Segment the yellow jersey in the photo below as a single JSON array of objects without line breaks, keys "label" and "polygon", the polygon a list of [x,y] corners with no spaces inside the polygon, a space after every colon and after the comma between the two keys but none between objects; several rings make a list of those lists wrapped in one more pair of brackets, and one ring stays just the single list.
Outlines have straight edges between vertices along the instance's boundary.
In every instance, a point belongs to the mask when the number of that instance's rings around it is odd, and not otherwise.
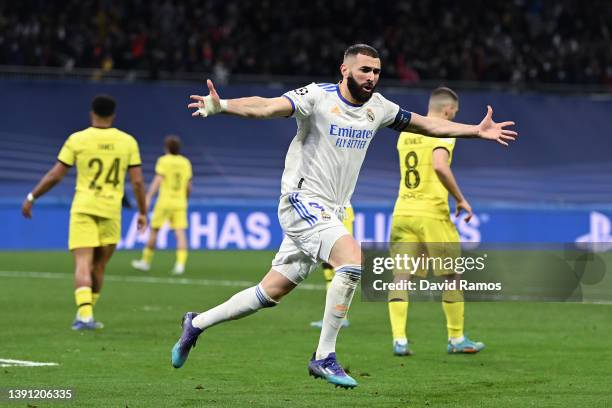
[{"label": "yellow jersey", "polygon": [[399,153],[401,177],[398,195],[393,215],[415,216],[422,216],[439,219],[449,219],[448,192],[439,180],[433,166],[433,151],[437,148],[445,148],[449,153],[449,166],[452,160],[452,155],[455,144],[455,138],[444,139],[428,137],[418,134],[402,132],[398,139],[397,148]]},{"label": "yellow jersey", "polygon": [[155,173],[163,177],[160,187],[156,205],[168,209],[187,209],[187,189],[192,176],[192,169],[191,162],[185,157],[181,155],[166,154],[158,159],[155,169]]},{"label": "yellow jersey", "polygon": [[77,175],[75,192],[70,213],[79,213],[88,214],[110,219],[121,219],[121,203],[124,192],[125,175],[128,167],[142,165],[137,141],[130,135],[115,128],[100,128],[91,127],[70,135],[59,152],[58,159],[61,163],[71,167],[76,165]]}]

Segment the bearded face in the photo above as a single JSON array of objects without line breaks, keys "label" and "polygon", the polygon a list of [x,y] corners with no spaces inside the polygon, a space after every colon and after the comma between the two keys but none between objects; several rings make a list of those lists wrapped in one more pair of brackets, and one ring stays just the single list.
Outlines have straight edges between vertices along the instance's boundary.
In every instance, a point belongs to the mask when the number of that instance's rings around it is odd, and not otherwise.
[{"label": "bearded face", "polygon": [[375,83],[368,79],[360,83],[355,79],[352,73],[349,73],[347,80],[347,86],[349,91],[354,99],[361,103],[365,103],[370,99],[374,92],[376,87]]}]

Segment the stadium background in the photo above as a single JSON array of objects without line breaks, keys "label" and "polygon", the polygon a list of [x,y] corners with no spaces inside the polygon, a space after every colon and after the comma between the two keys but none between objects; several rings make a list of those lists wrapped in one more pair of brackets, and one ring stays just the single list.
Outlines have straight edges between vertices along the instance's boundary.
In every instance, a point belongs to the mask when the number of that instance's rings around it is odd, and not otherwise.
[{"label": "stadium background", "polygon": [[[145,175],[150,181],[163,137],[173,132],[185,140],[184,153],[194,162],[195,186],[191,209],[191,223],[202,227],[189,232],[193,249],[274,249],[281,240],[275,211],[285,151],[296,129],[292,119],[257,123],[221,117],[203,123],[190,118],[184,104],[189,94],[203,92],[204,78],[213,77],[223,97],[250,95],[274,96],[312,81],[336,81],[340,55],[347,44],[362,39],[380,48],[384,68],[379,90],[406,108],[425,114],[428,90],[442,84],[454,87],[462,96],[458,121],[477,122],[487,104],[494,105],[496,118],[516,120],[522,140],[507,150],[491,144],[459,141],[453,168],[477,215],[471,226],[460,225],[464,241],[490,241],[571,242],[587,236],[599,241],[610,241],[612,142],[606,127],[612,107],[612,42],[610,38],[611,4],[597,1],[586,9],[574,1],[465,2],[461,6],[452,1],[423,2],[376,3],[371,1],[316,2],[305,9],[292,1],[279,8],[271,1],[242,3],[221,1],[193,2],[74,2],[69,5],[37,1],[3,3],[0,24],[0,83],[3,118],[0,134],[0,214],[11,233],[0,236],[0,249],[57,249],[65,247],[67,213],[74,174],[37,203],[38,221],[35,225],[13,216],[23,197],[53,160],[62,142],[72,131],[88,126],[88,101],[97,93],[110,93],[119,100],[117,126],[135,135],[141,145]],[[399,179],[394,133],[383,130],[370,149],[353,201],[358,214],[357,236],[363,240],[380,240],[388,235],[388,221]],[[131,212],[125,211],[123,234],[130,233]],[[129,236],[125,247],[138,247],[142,240]],[[349,25],[334,24],[344,14],[351,16]]]},{"label": "stadium background", "polygon": [[[159,313],[155,325],[170,325],[185,308],[201,308],[203,293],[209,306],[245,282],[258,279],[274,252],[244,252],[240,259],[233,250],[275,250],[282,238],[275,213],[285,152],[295,132],[294,120],[250,121],[221,116],[205,120],[192,119],[186,107],[189,94],[205,93],[204,78],[213,78],[223,98],[251,95],[274,96],[314,81],[335,82],[343,48],[357,41],[369,42],[381,51],[383,66],[379,92],[410,110],[425,114],[429,90],[444,84],[460,93],[459,122],[478,122],[490,103],[498,120],[514,119],[521,138],[507,150],[493,143],[459,140],[452,167],[477,216],[469,225],[457,221],[462,240],[493,242],[562,242],[591,241],[612,243],[612,136],[609,125],[612,108],[612,5],[608,2],[525,0],[506,2],[436,0],[431,2],[315,1],[306,6],[299,2],[176,1],[46,1],[0,2],[0,219],[4,230],[0,237],[0,304],[3,310],[35,311],[46,317],[46,334],[68,351],[84,348],[98,365],[108,363],[98,350],[117,346],[155,360],[168,345],[147,343],[146,335],[125,336],[134,322],[124,311]],[[21,218],[20,203],[42,174],[53,165],[61,144],[71,132],[88,126],[89,101],[98,93],[110,93],[119,101],[116,126],[134,135],[140,144],[146,181],[150,183],[165,135],[178,134],[184,141],[183,153],[194,163],[194,185],[188,236],[192,250],[232,249],[224,252],[192,251],[188,287],[168,278],[166,270],[153,270],[151,277],[141,277],[127,266],[136,253],[118,252],[110,265],[108,291],[100,313],[115,329],[87,344],[61,333],[72,310],[70,295],[71,259],[65,250],[74,172],[34,205],[34,221]],[[590,304],[581,309],[551,305],[495,305],[474,309],[473,326],[486,341],[499,343],[482,373],[456,363],[416,362],[424,379],[437,381],[436,369],[466,370],[482,383],[457,406],[469,406],[484,394],[484,405],[519,406],[533,402],[513,380],[523,375],[539,399],[556,392],[553,402],[595,405],[609,401],[601,390],[603,342],[598,340],[609,325],[607,310]],[[383,129],[370,148],[352,201],[357,213],[356,235],[359,240],[385,241],[399,179],[395,133]],[[17,314],[2,312],[0,351],[24,358],[54,360],[56,350],[70,368],[56,377],[114,405],[127,401],[130,393],[144,401],[153,382],[168,396],[174,387],[193,387],[154,370],[137,373],[147,379],[130,388],[123,381],[128,364],[114,362],[101,384],[115,384],[121,391],[115,400],[96,390],[67,354],[30,338],[35,333],[21,329]],[[315,276],[308,282],[317,293],[299,292],[279,314],[277,324],[299,328],[319,316],[323,285]],[[370,330],[360,345],[363,357],[378,349],[372,344],[388,344],[384,309],[358,304],[354,313],[355,330]],[[586,342],[573,374],[538,377],[566,348],[550,339],[561,331],[576,336],[570,340]],[[205,360],[215,367],[244,363],[261,378],[285,367],[254,368],[248,358],[262,351],[237,341],[240,358],[228,364],[223,347],[216,346],[219,359],[197,355],[188,374],[196,378]],[[276,391],[275,384],[259,383],[260,393],[244,400],[219,386],[216,397],[221,403],[275,405],[263,394]],[[6,373],[6,384],[53,384],[54,372]],[[122,249],[140,249],[145,239],[136,235],[132,210],[124,209]],[[258,336],[267,319],[259,316],[248,324],[231,326],[223,335]],[[419,404],[458,402],[413,382]],[[532,316],[528,323],[518,316],[507,325],[524,337],[508,337],[493,324],[499,315]],[[427,326],[425,321],[439,314],[433,305],[414,321],[422,326],[423,336],[440,334],[438,325]],[[293,339],[301,352],[286,358],[301,365],[303,334],[299,330]],[[285,383],[286,391],[313,395],[309,385]],[[583,394],[563,394],[582,373]],[[310,313],[298,322],[291,314],[292,301]],[[146,278],[163,285],[148,294],[140,292]],[[160,234],[160,248],[174,248],[173,236]],[[173,254],[160,252],[156,259],[168,268]],[[526,349],[537,342],[548,344],[545,354]],[[58,283],[49,284],[35,273],[52,273]],[[402,374],[387,372],[375,378],[378,383]],[[149,345],[147,352],[131,350],[133,343]],[[512,361],[505,361],[501,343],[509,348]],[[514,364],[525,364],[527,372],[514,371]],[[169,343],[176,332],[163,328]],[[287,345],[272,338],[276,350]],[[381,394],[397,390],[381,385]],[[366,362],[375,367],[380,363],[373,357]],[[367,382],[369,373],[361,371],[360,379]],[[27,351],[17,347],[26,338]],[[350,401],[336,396],[339,406]],[[378,326],[363,317],[378,319]],[[146,334],[159,339],[158,331]],[[512,398],[499,397],[506,390]]]},{"label": "stadium background", "polygon": [[[110,93],[118,99],[119,107],[116,125],[134,135],[140,143],[146,180],[152,180],[155,161],[162,152],[162,140],[168,134],[179,134],[184,140],[184,154],[194,162],[194,191],[190,209],[191,225],[189,235],[192,249],[273,249],[283,239],[275,216],[285,152],[295,132],[295,120],[251,121],[225,117],[216,117],[206,121],[192,119],[186,107],[186,95],[204,91],[203,84],[139,83],[37,79],[5,79],[1,81],[3,121],[0,133],[0,213],[11,233],[0,236],[0,247],[18,249],[62,249],[66,244],[68,211],[73,189],[74,173],[36,204],[36,223],[16,217],[22,200],[39,178],[53,163],[62,143],[71,132],[88,126],[89,100],[98,93]],[[470,225],[460,225],[463,238],[469,241],[487,241],[572,242],[593,232],[594,241],[609,241],[612,194],[610,150],[612,146],[608,125],[612,99],[605,95],[550,94],[501,90],[460,90],[461,106],[457,121],[478,122],[487,103],[494,106],[496,118],[516,120],[521,136],[520,141],[507,150],[494,144],[459,140],[453,166],[461,186],[478,216]],[[376,137],[367,157],[352,202],[358,214],[357,235],[363,240],[385,240],[399,180],[396,134],[384,129]],[[428,90],[397,86],[387,88],[383,77],[380,89],[387,97],[416,112],[426,113]],[[223,97],[246,95],[277,96],[296,84],[272,84],[232,85],[218,86]],[[125,210],[123,231],[127,248],[140,247],[143,238],[134,237],[131,211]]]}]

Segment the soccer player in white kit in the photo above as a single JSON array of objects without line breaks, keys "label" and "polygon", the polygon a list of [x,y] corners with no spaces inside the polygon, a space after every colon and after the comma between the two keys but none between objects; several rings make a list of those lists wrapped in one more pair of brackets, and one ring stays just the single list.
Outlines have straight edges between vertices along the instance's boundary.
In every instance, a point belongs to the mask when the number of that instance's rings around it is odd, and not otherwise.
[{"label": "soccer player in white kit", "polygon": [[361,275],[362,254],[359,245],[342,224],[344,204],[350,201],[366,151],[378,129],[385,127],[437,137],[479,138],[493,140],[507,146],[517,136],[516,132],[504,128],[515,124],[511,122],[494,123],[491,106],[479,125],[459,124],[442,119],[422,116],[401,108],[375,91],[381,70],[378,52],[367,44],[356,44],[346,49],[341,67],[342,81],[338,84],[311,84],[275,98],[250,97],[226,100],[220,99],[211,81],[207,80],[208,96],[191,95],[194,102],[187,107],[198,109],[191,115],[206,117],[220,113],[252,118],[294,117],[299,127],[286,156],[278,214],[285,236],[268,272],[258,285],[239,292],[223,303],[202,313],[188,312],[183,316],[182,335],[172,349],[172,364],[176,369],[183,365],[201,333],[216,324],[245,317],[262,308],[274,306],[312,272],[321,261],[331,264],[336,273],[327,292],[323,323],[318,346],[308,365],[309,374],[345,388],[354,388],[358,383],[344,371],[336,359],[335,346],[341,322],[348,310]]}]

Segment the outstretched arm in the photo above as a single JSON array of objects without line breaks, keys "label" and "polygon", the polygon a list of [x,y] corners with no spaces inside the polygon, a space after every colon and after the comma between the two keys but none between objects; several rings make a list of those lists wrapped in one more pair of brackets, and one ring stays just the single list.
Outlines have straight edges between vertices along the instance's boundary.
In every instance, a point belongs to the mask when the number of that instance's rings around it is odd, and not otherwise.
[{"label": "outstretched arm", "polygon": [[462,209],[468,214],[464,219],[465,222],[469,222],[473,215],[471,206],[462,193],[460,188],[448,163],[449,159],[449,152],[443,148],[436,148],[433,152],[432,162],[434,170],[437,174],[438,178],[447,191],[452,195],[456,202],[456,207],[455,216],[459,216]]},{"label": "outstretched arm", "polygon": [[191,115],[195,117],[200,116],[205,117],[219,113],[225,113],[242,117],[261,119],[280,117],[287,117],[291,115],[293,111],[292,103],[285,97],[268,98],[258,97],[257,96],[225,100],[221,99],[215,89],[210,78],[207,82],[209,95],[205,96],[197,95],[191,95],[190,98],[196,102],[189,103],[188,108],[198,109]]},{"label": "outstretched arm", "polygon": [[24,201],[22,205],[22,213],[25,218],[32,218],[32,208],[34,200],[44,194],[61,181],[68,171],[70,167],[58,161],[42,178],[36,186]]},{"label": "outstretched arm", "polygon": [[487,106],[487,113],[482,121],[477,125],[468,125],[449,121],[441,118],[427,117],[412,113],[410,121],[404,130],[429,136],[434,137],[469,138],[479,138],[493,140],[503,145],[508,146],[508,141],[514,141],[518,134],[514,131],[504,128],[515,125],[513,121],[509,121],[498,123],[494,122],[492,118],[493,112],[491,106]]}]

